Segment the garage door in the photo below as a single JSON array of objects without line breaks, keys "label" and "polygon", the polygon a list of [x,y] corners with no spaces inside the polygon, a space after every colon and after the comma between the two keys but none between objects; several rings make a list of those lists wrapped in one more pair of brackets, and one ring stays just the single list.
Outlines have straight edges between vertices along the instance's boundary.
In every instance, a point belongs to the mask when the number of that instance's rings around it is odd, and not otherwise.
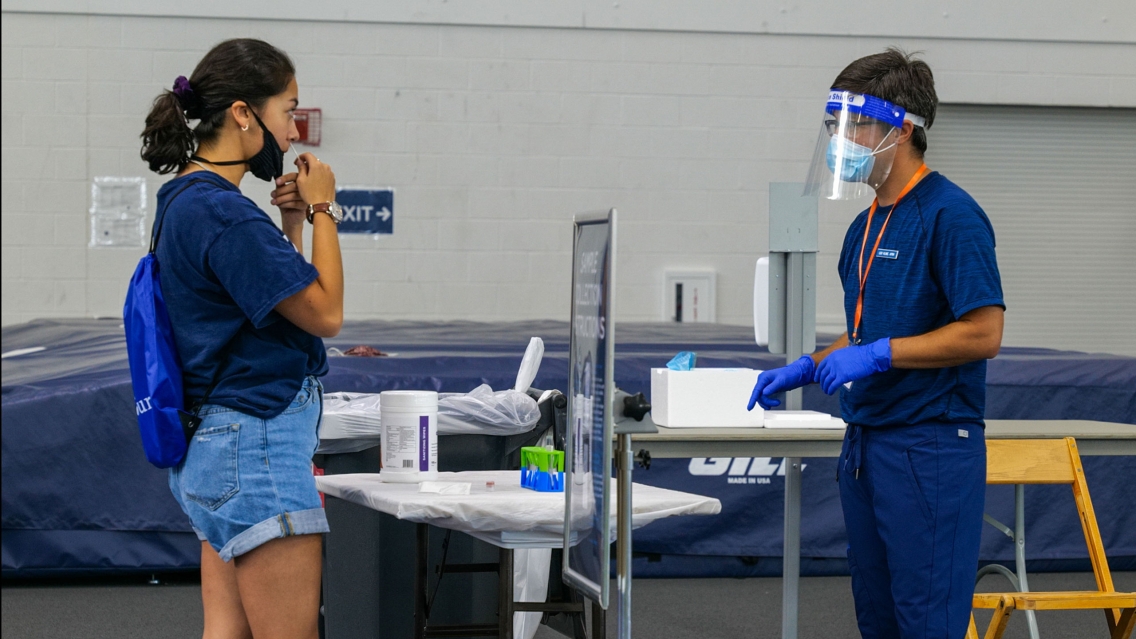
[{"label": "garage door", "polygon": [[942,105],[929,136],[928,164],[967,190],[987,212],[995,229],[999,264],[1008,308],[1004,344],[1136,355],[1136,109],[1104,109],[992,106]]}]

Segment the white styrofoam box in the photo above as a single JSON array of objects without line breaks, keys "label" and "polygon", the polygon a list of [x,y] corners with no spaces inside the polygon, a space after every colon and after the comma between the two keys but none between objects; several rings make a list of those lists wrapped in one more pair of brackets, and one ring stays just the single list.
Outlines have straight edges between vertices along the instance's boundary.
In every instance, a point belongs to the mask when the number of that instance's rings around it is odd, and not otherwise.
[{"label": "white styrofoam box", "polygon": [[651,390],[652,418],[656,424],[667,427],[759,427],[763,425],[763,411],[758,405],[751,411],[747,411],[747,403],[760,370],[736,368],[698,368],[688,371],[676,371],[665,368],[651,369]]},{"label": "white styrofoam box", "polygon": [[777,410],[766,412],[764,416],[764,426],[768,428],[800,428],[823,429],[842,429],[846,427],[845,422],[841,419],[822,412],[807,410]]}]

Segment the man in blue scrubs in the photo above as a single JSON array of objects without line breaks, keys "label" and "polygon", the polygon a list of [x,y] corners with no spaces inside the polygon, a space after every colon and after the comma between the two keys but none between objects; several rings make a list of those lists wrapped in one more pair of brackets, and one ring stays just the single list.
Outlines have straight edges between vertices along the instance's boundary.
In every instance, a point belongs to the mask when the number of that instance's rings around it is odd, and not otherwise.
[{"label": "man in blue scrubs", "polygon": [[831,200],[875,194],[872,206],[857,217],[847,232],[839,262],[848,331],[826,349],[760,375],[750,401],[768,409],[781,403],[771,395],[815,382],[828,394],[840,391],[843,419],[849,424],[838,468],[841,500],[849,539],[848,555],[859,627],[863,638],[963,638],[967,629],[977,568],[985,490],[984,410],[986,361],[999,353],[1004,307],[992,226],[982,209],[963,189],[925,166],[926,130],[933,122],[938,102],[930,67],[900,51],[891,49],[855,61],[840,73],[830,91],[808,188]]}]

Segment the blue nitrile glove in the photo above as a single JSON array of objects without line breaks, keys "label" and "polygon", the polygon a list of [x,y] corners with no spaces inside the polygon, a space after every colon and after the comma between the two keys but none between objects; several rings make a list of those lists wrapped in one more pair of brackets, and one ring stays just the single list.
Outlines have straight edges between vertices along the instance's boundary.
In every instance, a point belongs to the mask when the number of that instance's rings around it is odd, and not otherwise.
[{"label": "blue nitrile glove", "polygon": [[780,405],[780,401],[771,398],[773,394],[802,387],[812,382],[815,369],[815,364],[810,356],[804,355],[793,363],[786,366],[762,372],[759,376],[750,398],[747,410],[752,410],[756,404],[767,410]]},{"label": "blue nitrile glove", "polygon": [[696,360],[696,353],[688,351],[683,351],[676,354],[666,365],[668,369],[678,371],[689,371],[695,368]]},{"label": "blue nitrile glove", "polygon": [[891,360],[892,356],[890,342],[890,338],[884,338],[867,345],[861,346],[852,345],[835,351],[826,357],[816,369],[814,381],[821,385],[822,390],[831,396],[842,384],[859,380],[876,373],[887,371],[892,367]]}]

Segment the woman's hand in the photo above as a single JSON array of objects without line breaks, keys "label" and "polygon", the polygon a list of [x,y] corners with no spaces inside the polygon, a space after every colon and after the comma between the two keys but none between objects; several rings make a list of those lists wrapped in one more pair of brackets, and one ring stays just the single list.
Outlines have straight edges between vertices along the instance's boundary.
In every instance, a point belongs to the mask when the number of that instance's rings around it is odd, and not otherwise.
[{"label": "woman's hand", "polygon": [[[337,228],[330,218],[320,215],[313,220],[311,264],[317,269],[318,278],[305,288],[277,304],[276,310],[299,328],[319,337],[335,337],[341,328],[343,319],[343,270]],[[304,153],[296,159],[298,170],[296,184],[302,201],[309,204],[318,204],[335,200],[335,177],[329,166],[320,162],[312,153]]]},{"label": "woman's hand", "polygon": [[271,192],[271,204],[279,208],[284,219],[290,216],[305,214],[307,205],[300,194],[297,182],[298,173],[294,172],[283,175],[275,180],[276,189]]},{"label": "woman's hand", "polygon": [[299,194],[303,202],[311,204],[335,201],[335,177],[329,165],[323,163],[309,151],[300,155],[295,161],[298,171],[296,182]]},{"label": "woman's hand", "polygon": [[276,179],[276,188],[271,193],[271,203],[279,208],[280,212],[283,231],[299,252],[303,253],[303,223],[305,219],[307,205],[301,197],[296,181],[298,174],[294,172],[282,176]]}]

